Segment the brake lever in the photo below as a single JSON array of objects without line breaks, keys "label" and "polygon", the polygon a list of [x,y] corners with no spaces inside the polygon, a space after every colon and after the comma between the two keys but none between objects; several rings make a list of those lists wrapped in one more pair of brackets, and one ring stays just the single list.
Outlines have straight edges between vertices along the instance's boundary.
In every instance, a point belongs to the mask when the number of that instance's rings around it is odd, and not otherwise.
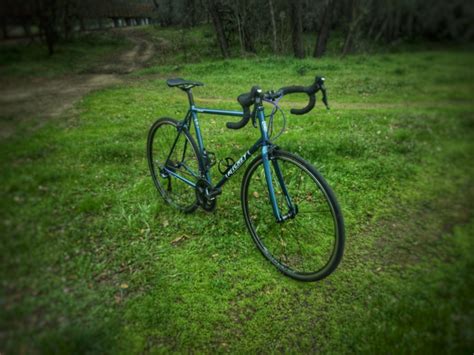
[{"label": "brake lever", "polygon": [[257,128],[256,115],[256,106],[254,105],[253,109],[251,114],[252,124],[254,128]]},{"label": "brake lever", "polygon": [[320,85],[320,87],[323,97],[322,95],[322,100],[325,105],[326,109],[329,110],[330,110],[330,108],[328,104],[327,94],[325,86],[323,85],[324,84]]}]

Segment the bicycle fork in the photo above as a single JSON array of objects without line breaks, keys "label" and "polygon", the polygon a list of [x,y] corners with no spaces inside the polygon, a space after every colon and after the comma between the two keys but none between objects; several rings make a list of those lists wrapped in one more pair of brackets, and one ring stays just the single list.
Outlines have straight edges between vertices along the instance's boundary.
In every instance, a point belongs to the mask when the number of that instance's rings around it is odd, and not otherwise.
[{"label": "bicycle fork", "polygon": [[[268,189],[269,198],[271,203],[273,212],[276,219],[277,223],[281,223],[289,219],[295,218],[295,217],[298,212],[298,207],[292,201],[285,183],[278,161],[271,156],[271,149],[273,146],[269,141],[268,136],[268,132],[265,119],[263,112],[263,107],[257,107],[257,113],[259,124],[263,139],[262,150],[262,157],[265,177]],[[282,214],[278,206],[275,190],[273,183],[272,172],[271,166],[272,166],[277,178],[281,191],[284,195],[287,207],[289,212],[283,215]]]}]

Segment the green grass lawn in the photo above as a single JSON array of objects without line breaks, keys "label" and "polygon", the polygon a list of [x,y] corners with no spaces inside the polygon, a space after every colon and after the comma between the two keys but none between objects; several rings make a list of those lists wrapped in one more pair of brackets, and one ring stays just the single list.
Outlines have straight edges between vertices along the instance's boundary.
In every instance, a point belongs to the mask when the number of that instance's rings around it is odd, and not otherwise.
[{"label": "green grass lawn", "polygon": [[[472,202],[474,197],[472,156],[474,152],[473,52],[457,50],[298,60],[286,57],[217,61],[194,64],[155,66],[135,73],[146,80],[91,93],[78,104],[79,116],[61,123],[55,121],[27,134],[20,132],[0,144],[1,282],[0,352],[108,352],[303,352],[346,353],[350,352],[395,353],[404,352],[471,353],[474,348],[474,256]],[[301,283],[283,276],[259,254],[244,225],[239,198],[243,169],[227,184],[214,213],[180,214],[164,204],[151,182],[145,155],[147,130],[158,116],[183,117],[187,105],[183,92],[167,88],[163,80],[146,79],[148,73],[202,80],[207,86],[194,89],[197,105],[237,110],[236,96],[256,83],[267,89],[294,84],[309,85],[316,74],[325,74],[332,111],[326,112],[320,104],[308,116],[288,116],[288,130],[276,143],[312,162],[334,188],[345,216],[347,240],[344,261],[332,276],[318,283]],[[237,157],[259,134],[251,125],[236,132],[225,128],[226,117],[201,116],[206,146],[220,158]],[[301,105],[304,98],[293,97],[286,107]]]}]

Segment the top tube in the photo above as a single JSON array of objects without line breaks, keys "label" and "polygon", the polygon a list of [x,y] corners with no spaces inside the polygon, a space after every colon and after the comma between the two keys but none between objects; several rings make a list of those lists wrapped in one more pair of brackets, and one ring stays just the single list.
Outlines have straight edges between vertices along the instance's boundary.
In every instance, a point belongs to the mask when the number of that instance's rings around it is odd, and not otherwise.
[{"label": "top tube", "polygon": [[224,110],[214,109],[195,107],[197,106],[192,105],[190,109],[192,112],[199,113],[212,114],[216,115],[229,116],[241,117],[243,116],[243,112],[242,111],[228,110]]}]

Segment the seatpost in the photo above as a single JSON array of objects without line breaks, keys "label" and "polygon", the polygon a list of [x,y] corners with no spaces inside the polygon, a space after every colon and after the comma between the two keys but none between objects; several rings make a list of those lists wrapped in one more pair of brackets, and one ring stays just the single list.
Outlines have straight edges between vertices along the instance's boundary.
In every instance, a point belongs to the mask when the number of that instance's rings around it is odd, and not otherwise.
[{"label": "seatpost", "polygon": [[191,88],[185,90],[187,94],[190,106],[194,106],[194,101],[192,92]]}]

